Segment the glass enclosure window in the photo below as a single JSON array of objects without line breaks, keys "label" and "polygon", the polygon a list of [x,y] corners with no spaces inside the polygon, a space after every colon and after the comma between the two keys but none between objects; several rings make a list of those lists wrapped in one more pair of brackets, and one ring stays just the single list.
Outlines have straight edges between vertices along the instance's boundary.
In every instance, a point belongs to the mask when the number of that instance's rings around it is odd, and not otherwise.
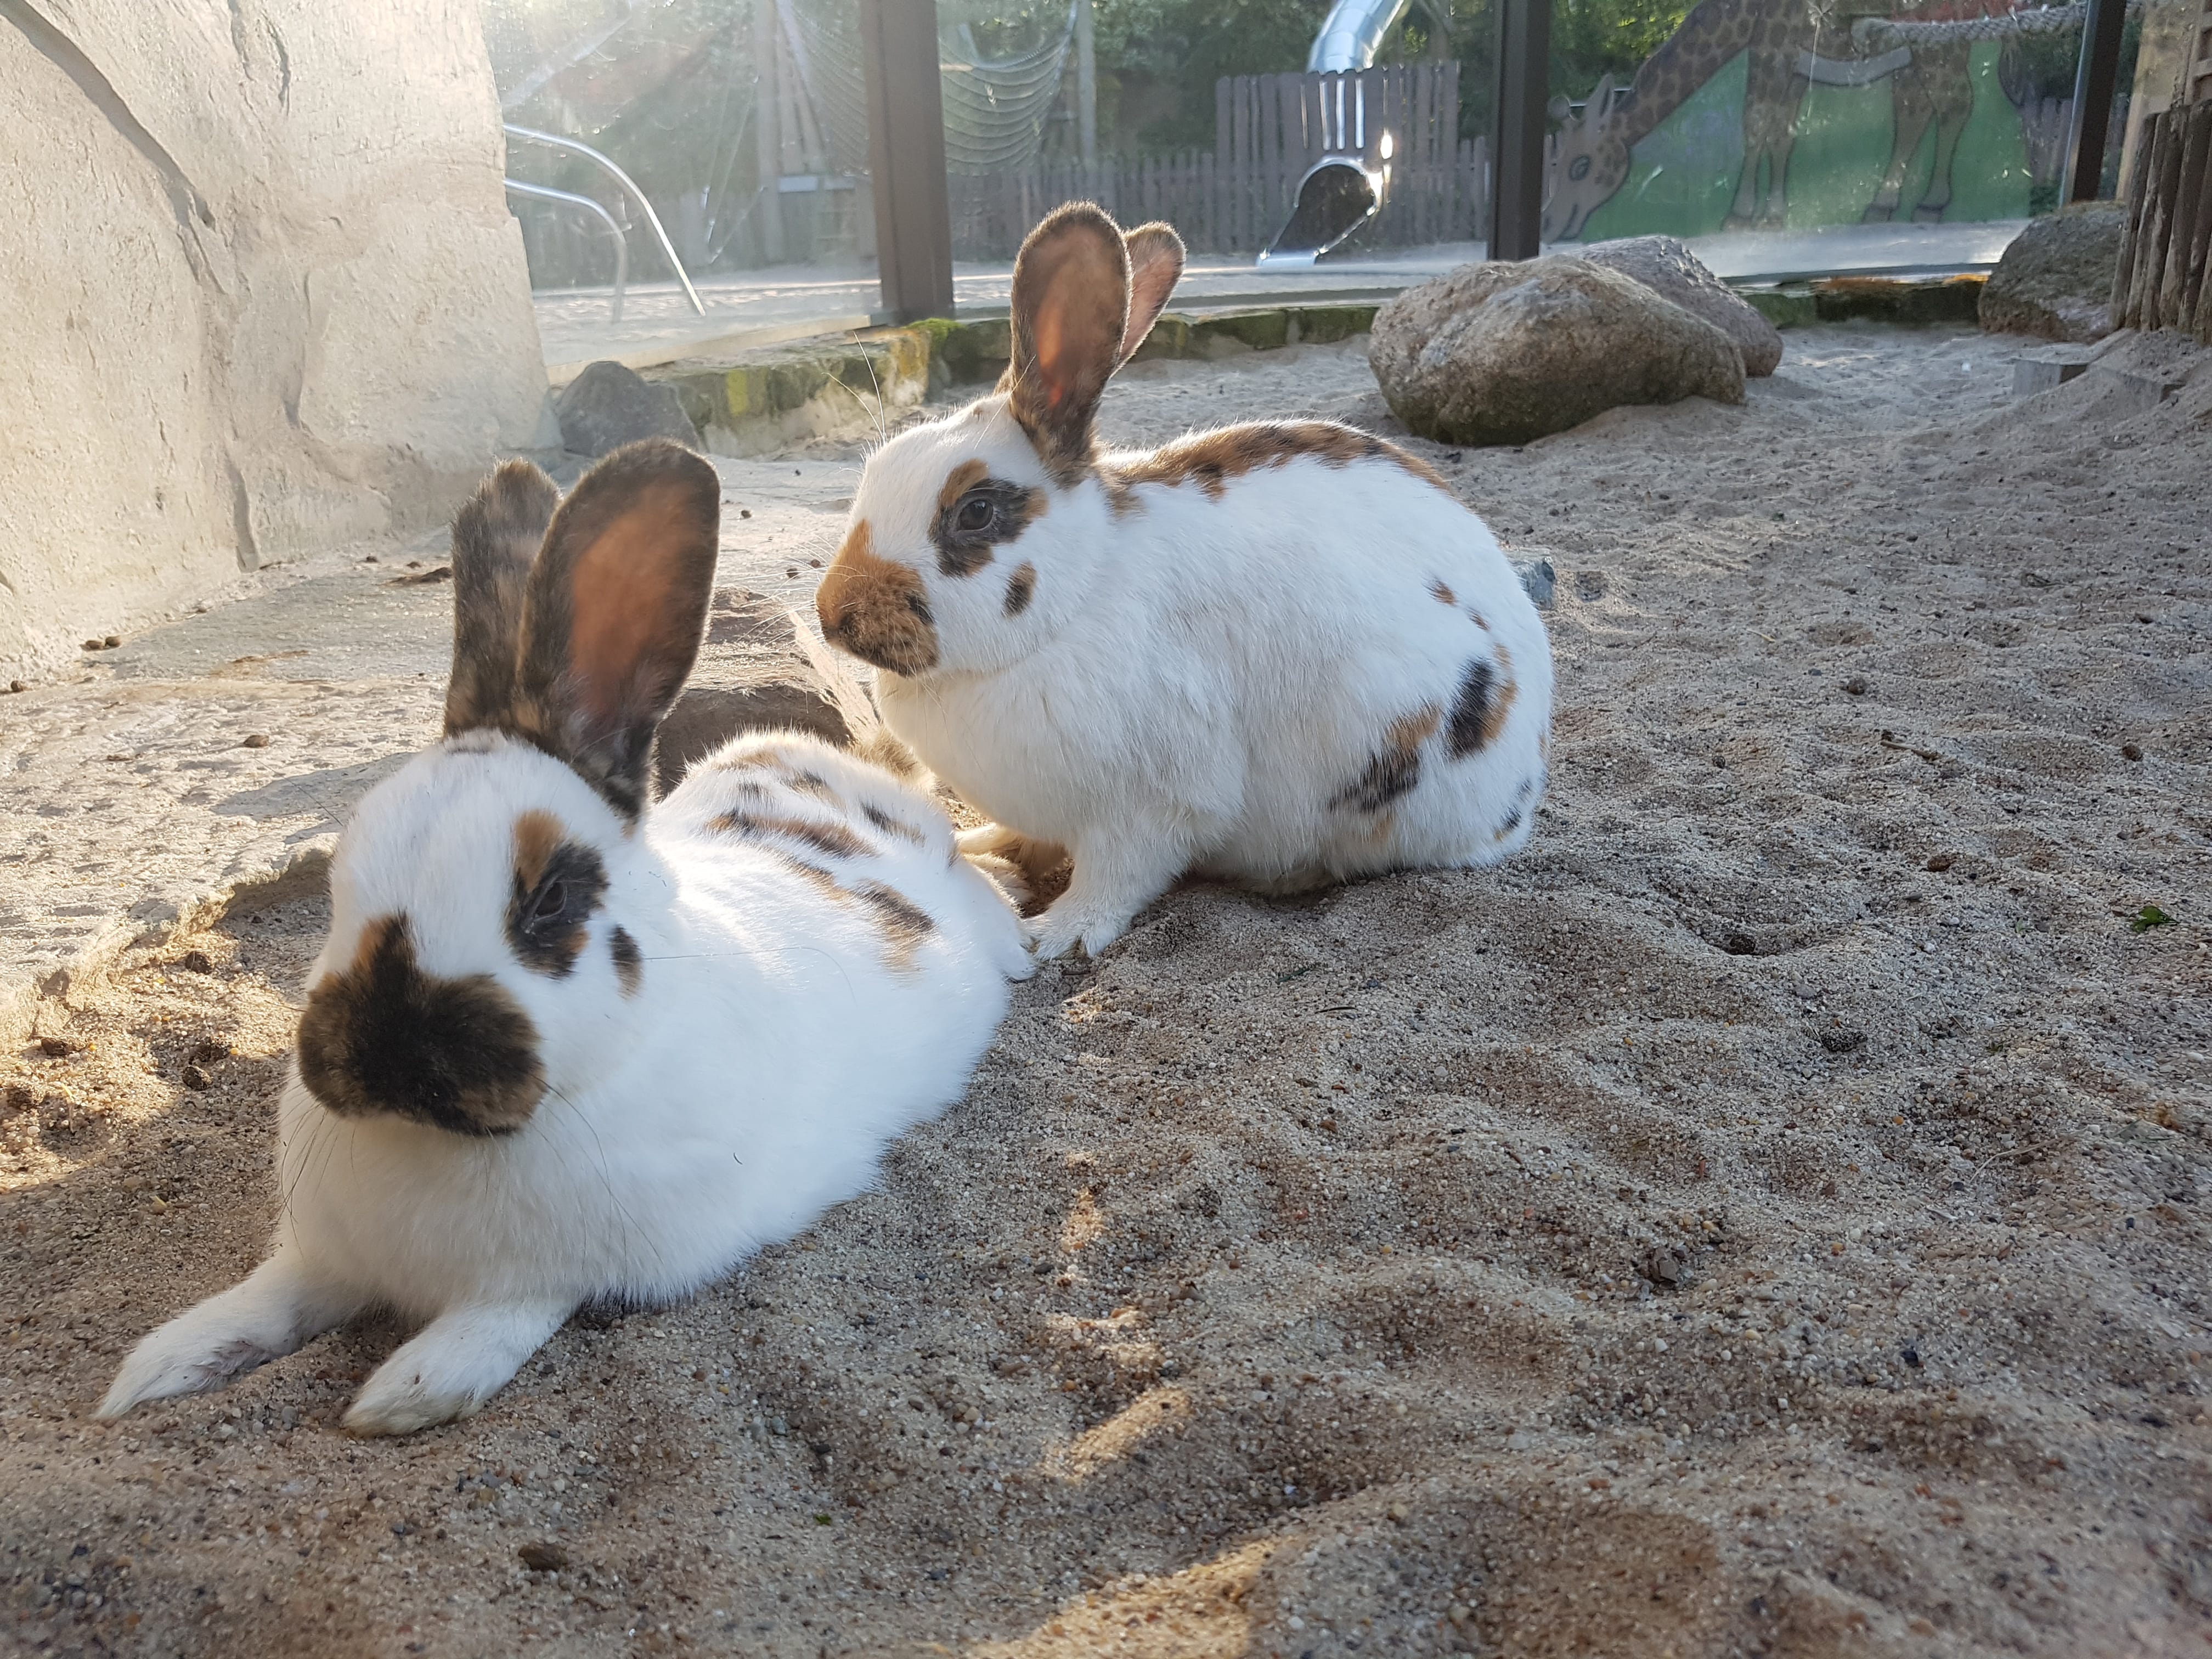
[{"label": "glass enclosure window", "polygon": [[[1561,0],[1553,77],[1579,58],[1586,79],[1557,99],[1545,222],[1547,239],[1590,241],[1662,231],[1699,241],[1709,262],[1728,273],[1980,264],[1994,258],[2022,219],[2057,205],[2085,11],[2080,4],[2020,5],[2010,0],[1932,0],[1918,6],[1814,9],[1798,0],[1707,0],[1649,22],[1665,34],[1625,74],[1616,63],[1592,76],[1605,34],[1585,22],[1581,0]],[[2126,114],[2124,94],[2114,110],[2111,154],[2116,165]]]},{"label": "glass enclosure window", "polygon": [[[963,305],[1002,303],[1008,266],[1025,231],[1060,201],[1096,198],[1126,222],[1170,219],[1192,252],[1186,299],[1309,289],[1389,289],[1482,254],[1489,210],[1494,0],[937,0],[952,242]],[[1989,264],[2022,219],[2057,204],[2085,8],[2016,0],[1553,0],[1545,238],[1559,246],[1662,231],[1688,239],[1717,271],[1737,276]],[[487,0],[486,29],[507,122],[592,146],[635,181],[634,196],[595,161],[524,136],[510,138],[510,175],[537,287],[574,293],[575,320],[604,315],[623,240],[632,322],[679,324],[688,307],[642,210],[649,201],[712,321],[863,316],[873,308],[874,218],[857,0]],[[2107,153],[2108,186],[2127,149],[2140,15],[2130,19]]]}]

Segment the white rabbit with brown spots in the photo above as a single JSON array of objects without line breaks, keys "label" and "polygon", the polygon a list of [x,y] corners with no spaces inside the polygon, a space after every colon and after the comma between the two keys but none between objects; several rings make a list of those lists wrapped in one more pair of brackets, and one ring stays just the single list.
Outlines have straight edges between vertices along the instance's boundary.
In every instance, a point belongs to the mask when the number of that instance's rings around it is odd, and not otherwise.
[{"label": "white rabbit with brown spots", "polygon": [[403,1432],[476,1412],[581,1304],[659,1304],[682,1297],[866,1186],[890,1139],[957,1098],[1028,963],[1020,921],[1002,892],[957,852],[951,823],[935,803],[881,769],[793,733],[745,736],[703,760],[657,805],[647,788],[654,731],[698,652],[716,561],[720,483],[709,463],[659,441],[617,451],[558,503],[552,482],[523,462],[502,467],[455,523],[455,658],[443,738],[362,799],[331,860],[331,932],[310,973],[295,1060],[281,1097],[276,1179],[282,1203],[269,1255],[246,1279],[153,1331],[128,1356],[98,1413],[212,1386],[375,1305],[425,1322],[366,1382],[344,1419],[358,1433]]},{"label": "white rabbit with brown spots", "polygon": [[1488,865],[1524,844],[1546,783],[1553,672],[1542,622],[1487,526],[1417,459],[1359,430],[1326,422],[1261,422],[1192,434],[1151,453],[1101,453],[1093,418],[1109,378],[1142,342],[1182,272],[1182,245],[1164,224],[1122,234],[1097,207],[1073,204],[1050,215],[1024,242],[1013,277],[1012,363],[995,392],[957,414],[899,434],[871,458],[816,604],[828,639],[878,667],[881,705],[890,728],[994,824],[962,837],[963,847],[1011,854],[1033,871],[1073,854],[1070,885],[1036,922],[1040,954],[1101,950],[1186,871],[1281,891],[1399,867]]}]

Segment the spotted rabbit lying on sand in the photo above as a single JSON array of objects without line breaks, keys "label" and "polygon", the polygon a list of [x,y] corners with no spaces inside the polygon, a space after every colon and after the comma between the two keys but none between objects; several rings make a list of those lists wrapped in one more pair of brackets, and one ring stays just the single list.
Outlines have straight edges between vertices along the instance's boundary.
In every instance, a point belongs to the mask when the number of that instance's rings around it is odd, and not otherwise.
[{"label": "spotted rabbit lying on sand", "polygon": [[1050,215],[1024,242],[1013,276],[1012,362],[997,391],[957,415],[901,433],[868,461],[843,543],[817,595],[826,637],[878,666],[884,715],[894,732],[995,824],[963,836],[963,848],[1006,854],[1036,873],[1073,853],[1071,884],[1036,924],[1040,953],[1101,950],[1187,870],[1280,891],[1397,867],[1490,864],[1523,844],[1546,782],[1553,678],[1548,641],[1535,610],[1488,528],[1417,459],[1356,428],[1320,421],[1263,422],[1192,434],[1152,453],[1100,453],[1092,425],[1107,380],[1144,339],[1182,271],[1182,246],[1165,224],[1122,233],[1095,205],[1071,204]]},{"label": "spotted rabbit lying on sand", "polygon": [[99,1413],[209,1386],[294,1348],[372,1304],[428,1322],[370,1376],[344,1420],[356,1432],[401,1432],[476,1412],[581,1303],[679,1298],[866,1184],[889,1139],[957,1097],[1028,963],[1020,921],[1001,891],[960,854],[938,805],[886,772],[797,735],[749,735],[698,763],[665,801],[647,803],[653,732],[695,661],[715,570],[720,483],[707,461],[658,441],[616,452],[558,505],[552,482],[526,463],[504,466],[456,520],[456,649],[443,739],[362,799],[332,860],[332,931],[311,973],[295,1065],[281,1097],[277,1178],[283,1202],[270,1257],[245,1280],[155,1330],[128,1356]]}]

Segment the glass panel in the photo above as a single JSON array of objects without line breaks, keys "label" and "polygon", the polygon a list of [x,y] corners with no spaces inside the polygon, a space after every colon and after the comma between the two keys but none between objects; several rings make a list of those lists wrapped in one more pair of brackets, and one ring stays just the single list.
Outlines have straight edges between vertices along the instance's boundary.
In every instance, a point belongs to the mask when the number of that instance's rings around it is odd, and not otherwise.
[{"label": "glass panel", "polygon": [[[1547,240],[1589,240],[1661,232],[1693,240],[1705,262],[1724,275],[1940,268],[1991,263],[2026,217],[2057,205],[2085,8],[2013,4],[2005,0],[1941,0],[1905,9],[1871,4],[1822,12],[1798,0],[1711,0],[1674,9],[1558,0],[1553,70],[1559,121],[1547,170]],[[2113,111],[2114,164],[2126,112],[2124,97]]]},{"label": "glass panel", "polygon": [[1000,29],[1038,53],[1057,36],[1069,42],[1058,90],[1026,153],[979,155],[958,132],[964,116],[947,74],[948,172],[962,297],[1003,298],[1004,274],[1028,228],[1060,201],[1094,198],[1127,225],[1160,217],[1176,225],[1192,256],[1178,299],[1187,302],[1308,289],[1389,289],[1479,256],[1487,208],[1492,17],[1487,1],[1384,0],[1334,9],[1322,0],[939,0],[949,46],[961,30],[988,41]]}]

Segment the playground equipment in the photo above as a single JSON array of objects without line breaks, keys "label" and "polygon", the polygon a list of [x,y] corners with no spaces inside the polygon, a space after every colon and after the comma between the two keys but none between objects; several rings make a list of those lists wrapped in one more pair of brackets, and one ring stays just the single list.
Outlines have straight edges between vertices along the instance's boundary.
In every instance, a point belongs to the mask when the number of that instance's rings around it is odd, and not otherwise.
[{"label": "playground equipment", "polygon": [[[1307,268],[1342,243],[1378,212],[1386,197],[1395,138],[1388,131],[1378,131],[1371,151],[1368,141],[1364,88],[1357,72],[1370,68],[1389,31],[1405,15],[1413,0],[1335,0],[1310,51],[1306,74],[1322,77],[1320,110],[1325,153],[1302,177],[1291,215],[1255,262],[1260,266]],[[1449,30],[1449,0],[1421,0],[1437,28]]]}]

